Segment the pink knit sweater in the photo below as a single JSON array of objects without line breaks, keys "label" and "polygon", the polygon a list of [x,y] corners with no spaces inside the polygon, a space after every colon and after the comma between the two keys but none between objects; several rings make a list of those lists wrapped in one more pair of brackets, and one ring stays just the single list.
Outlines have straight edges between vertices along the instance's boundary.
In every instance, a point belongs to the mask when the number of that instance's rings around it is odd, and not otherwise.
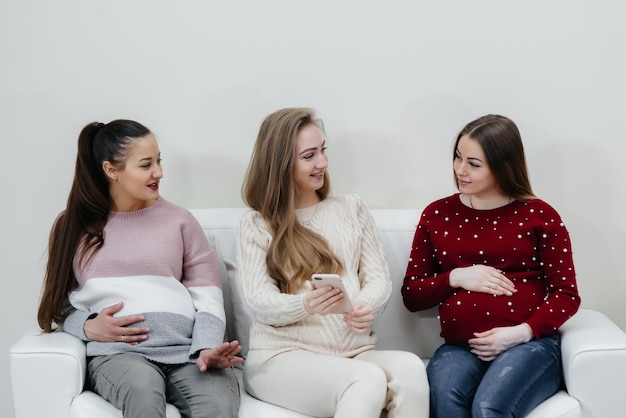
[{"label": "pink knit sweater", "polygon": [[210,246],[200,225],[189,211],[161,198],[149,208],[131,212],[111,212],[104,230],[105,237],[104,246],[83,266],[75,265],[78,287],[70,293],[70,301],[74,309],[63,325],[63,330],[87,341],[83,331],[83,325],[89,315],[100,312],[104,308],[123,301],[125,306],[116,316],[140,314],[145,316],[145,322],[133,326],[146,326],[150,328],[147,340],[138,344],[87,342],[87,356],[93,356],[126,352],[135,352],[155,361],[171,364],[190,362],[199,350],[213,347],[223,342],[225,327],[225,318],[221,280],[215,252]]}]

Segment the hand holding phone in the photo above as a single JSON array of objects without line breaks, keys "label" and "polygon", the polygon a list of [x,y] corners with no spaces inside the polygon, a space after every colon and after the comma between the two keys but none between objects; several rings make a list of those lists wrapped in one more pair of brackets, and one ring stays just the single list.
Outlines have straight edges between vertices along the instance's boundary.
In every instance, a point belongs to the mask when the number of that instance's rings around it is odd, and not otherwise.
[{"label": "hand holding phone", "polygon": [[318,288],[326,286],[330,286],[334,288],[339,288],[343,294],[343,298],[339,304],[337,304],[330,313],[338,314],[342,314],[346,312],[350,312],[354,309],[351,301],[346,291],[342,281],[339,275],[335,274],[327,274],[317,273],[312,275],[311,279],[314,284],[316,288]]}]

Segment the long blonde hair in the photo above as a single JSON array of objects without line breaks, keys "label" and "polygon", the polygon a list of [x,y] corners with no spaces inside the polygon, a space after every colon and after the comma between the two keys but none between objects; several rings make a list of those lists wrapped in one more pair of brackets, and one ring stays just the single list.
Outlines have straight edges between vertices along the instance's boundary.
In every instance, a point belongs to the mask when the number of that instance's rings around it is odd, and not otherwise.
[{"label": "long blonde hair", "polygon": [[[269,275],[277,281],[279,289],[284,293],[296,293],[314,272],[341,273],[343,266],[323,237],[299,223],[295,213],[295,186],[293,176],[293,168],[297,135],[303,127],[313,124],[324,132],[322,121],[315,118],[313,110],[305,108],[285,108],[268,115],[261,125],[242,188],[242,196],[248,206],[259,212],[268,225],[272,238],[266,256],[266,265]],[[330,180],[327,172],[324,172],[324,186],[316,191],[322,201],[330,195]]]}]

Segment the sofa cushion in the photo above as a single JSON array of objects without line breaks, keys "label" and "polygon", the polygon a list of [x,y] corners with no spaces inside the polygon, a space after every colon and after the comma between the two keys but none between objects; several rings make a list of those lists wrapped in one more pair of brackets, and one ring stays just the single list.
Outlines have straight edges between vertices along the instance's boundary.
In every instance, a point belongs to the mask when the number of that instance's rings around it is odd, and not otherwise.
[{"label": "sofa cushion", "polygon": [[246,358],[249,346],[249,334],[253,319],[252,313],[244,297],[242,284],[239,278],[236,263],[230,260],[223,259],[226,271],[231,300],[231,307],[234,318],[233,324],[234,336],[239,342],[242,347],[241,356]]}]

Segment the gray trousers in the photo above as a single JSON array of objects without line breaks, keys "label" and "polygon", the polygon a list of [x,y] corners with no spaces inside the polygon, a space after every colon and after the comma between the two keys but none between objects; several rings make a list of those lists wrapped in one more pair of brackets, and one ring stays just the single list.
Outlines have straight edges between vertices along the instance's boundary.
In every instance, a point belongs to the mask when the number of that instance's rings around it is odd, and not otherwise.
[{"label": "gray trousers", "polygon": [[121,410],[124,418],[165,418],[166,402],[175,405],[183,418],[187,418],[238,417],[240,397],[238,382],[232,368],[222,369],[210,369],[202,374],[195,364],[169,365],[154,363],[137,354],[129,353],[95,357],[88,363],[88,382],[89,388]]}]

